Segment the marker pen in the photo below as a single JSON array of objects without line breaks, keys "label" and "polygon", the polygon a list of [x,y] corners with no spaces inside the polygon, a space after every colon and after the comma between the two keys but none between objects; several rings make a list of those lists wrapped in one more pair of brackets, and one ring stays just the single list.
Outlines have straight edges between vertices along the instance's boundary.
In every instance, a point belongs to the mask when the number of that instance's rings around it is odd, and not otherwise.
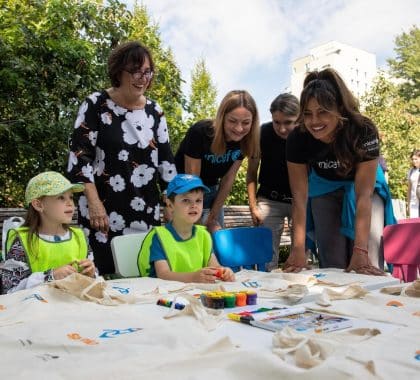
[{"label": "marker pen", "polygon": [[[173,303],[174,302],[170,301],[164,299],[160,299],[157,301],[157,305],[163,306],[171,308]],[[176,303],[174,303],[176,304],[172,307],[178,310],[181,310],[185,308],[185,306],[184,304]]]}]

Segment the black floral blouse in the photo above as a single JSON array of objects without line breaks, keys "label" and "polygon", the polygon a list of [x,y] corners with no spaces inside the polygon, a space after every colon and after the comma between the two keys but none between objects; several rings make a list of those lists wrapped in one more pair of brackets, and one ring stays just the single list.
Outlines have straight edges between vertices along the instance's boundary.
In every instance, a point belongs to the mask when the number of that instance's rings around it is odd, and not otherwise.
[{"label": "black floral blouse", "polygon": [[70,151],[67,170],[70,180],[74,182],[90,182],[95,184],[100,198],[108,214],[110,226],[108,235],[90,228],[87,199],[83,194],[79,199],[79,222],[85,230],[94,253],[95,262],[100,274],[115,273],[110,244],[113,236],[150,230],[151,226],[160,225],[160,193],[166,188],[167,184],[176,174],[173,156],[170,148],[167,125],[163,112],[157,103],[148,99],[144,109],[134,110],[125,109],[113,102],[106,91],[92,93],[80,106],[70,143]]}]

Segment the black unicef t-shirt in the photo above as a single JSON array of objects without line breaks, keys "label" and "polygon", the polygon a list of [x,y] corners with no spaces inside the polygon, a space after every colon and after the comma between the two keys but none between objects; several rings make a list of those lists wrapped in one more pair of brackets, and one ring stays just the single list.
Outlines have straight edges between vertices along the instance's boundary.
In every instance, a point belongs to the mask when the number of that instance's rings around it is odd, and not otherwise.
[{"label": "black unicef t-shirt", "polygon": [[213,140],[214,130],[213,132],[212,120],[202,120],[192,125],[187,132],[175,156],[175,162],[178,173],[185,173],[184,155],[197,159],[201,159],[201,169],[200,176],[205,185],[210,186],[216,185],[219,181],[228,171],[234,162],[238,160],[243,160],[243,156],[240,150],[240,146],[239,142],[226,142],[226,153],[219,155],[214,154],[210,149]]},{"label": "black unicef t-shirt", "polygon": [[[340,164],[332,149],[332,144],[326,144],[314,138],[310,133],[305,130],[303,132],[300,128],[296,128],[288,135],[286,151],[287,161],[302,164],[307,164],[314,169],[317,174],[322,177],[331,180],[353,180],[355,176],[355,170],[353,170],[345,177],[339,174],[337,170]],[[379,157],[379,139],[377,131],[375,127],[370,125],[366,125],[359,130],[359,136],[354,137],[358,140],[357,146],[365,151],[366,155],[360,162],[368,161]]]},{"label": "black unicef t-shirt", "polygon": [[259,175],[259,182],[262,187],[271,191],[273,190],[282,195],[282,196],[290,199],[291,195],[286,160],[286,140],[277,135],[274,130],[272,121],[261,125],[260,136],[260,147],[261,155]]}]

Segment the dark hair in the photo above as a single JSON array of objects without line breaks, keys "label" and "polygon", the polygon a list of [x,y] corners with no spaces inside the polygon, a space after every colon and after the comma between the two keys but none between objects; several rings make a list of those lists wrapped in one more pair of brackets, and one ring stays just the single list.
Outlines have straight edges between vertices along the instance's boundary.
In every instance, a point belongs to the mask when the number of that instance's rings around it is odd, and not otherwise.
[{"label": "dark hair", "polygon": [[[139,70],[143,65],[146,58],[149,60],[151,72],[154,72],[154,63],[151,55],[148,49],[137,41],[130,41],[122,44],[116,47],[111,53],[108,60],[108,74],[113,87],[119,87],[121,83],[120,82],[121,74],[123,70],[134,71]],[[148,84],[149,88],[153,79],[153,78]]]},{"label": "dark hair", "polygon": [[369,157],[368,153],[360,148],[359,136],[364,136],[357,131],[367,128],[377,132],[376,127],[371,120],[360,113],[358,106],[358,102],[337,72],[330,68],[320,71],[309,72],[304,81],[304,88],[301,94],[300,103],[301,108],[298,120],[302,128],[304,128],[303,117],[305,110],[310,99],[314,98],[322,108],[338,116],[339,120],[332,143],[334,153],[341,164],[338,171],[341,175],[346,175],[353,170],[357,162],[371,158],[373,160],[376,156]]},{"label": "dark hair", "polygon": [[272,102],[270,106],[270,113],[274,114],[273,113],[277,111],[281,112],[288,116],[295,116],[299,114],[299,101],[296,96],[288,93],[284,93],[277,96]]},{"label": "dark hair", "polygon": [[223,154],[226,150],[226,145],[224,127],[224,123],[226,115],[239,107],[245,107],[252,115],[252,121],[251,128],[248,134],[242,138],[240,142],[241,152],[247,157],[259,156],[259,119],[257,107],[255,101],[247,91],[243,90],[233,90],[226,94],[217,110],[216,118],[213,123],[214,129],[214,138],[211,147],[211,152],[218,154]]},{"label": "dark hair", "polygon": [[414,149],[411,154],[410,157],[411,158],[413,158],[415,156],[420,156],[420,149]]}]

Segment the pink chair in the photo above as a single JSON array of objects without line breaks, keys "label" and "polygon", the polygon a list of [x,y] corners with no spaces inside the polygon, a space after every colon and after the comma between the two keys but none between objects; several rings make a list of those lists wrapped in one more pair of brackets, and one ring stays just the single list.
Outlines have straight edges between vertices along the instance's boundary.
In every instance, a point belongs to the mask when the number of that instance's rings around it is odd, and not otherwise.
[{"label": "pink chair", "polygon": [[412,219],[408,219],[407,222],[399,222],[399,224],[385,226],[383,232],[384,254],[385,261],[394,267],[392,275],[395,277],[400,279],[405,282],[411,282],[417,279],[418,268],[420,268],[420,220],[418,221]]}]

